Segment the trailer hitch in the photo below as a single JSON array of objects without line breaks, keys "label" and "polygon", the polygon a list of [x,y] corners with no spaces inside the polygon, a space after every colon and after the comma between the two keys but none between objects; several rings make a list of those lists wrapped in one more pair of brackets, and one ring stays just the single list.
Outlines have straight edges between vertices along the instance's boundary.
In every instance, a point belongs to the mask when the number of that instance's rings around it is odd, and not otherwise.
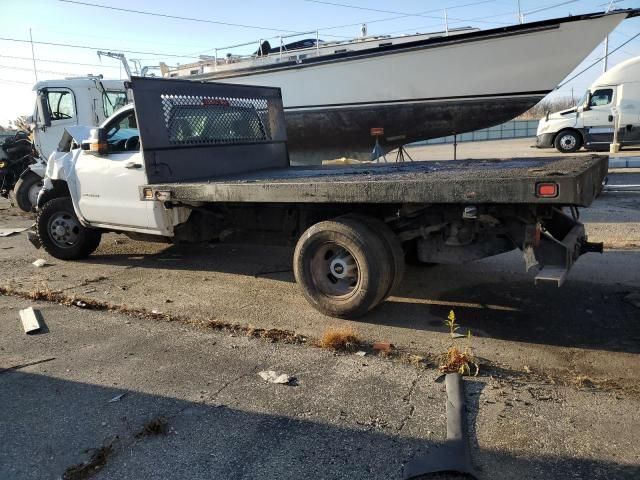
[{"label": "trailer hitch", "polygon": [[580,255],[587,253],[603,253],[603,242],[589,242],[585,240],[582,243],[580,247]]}]

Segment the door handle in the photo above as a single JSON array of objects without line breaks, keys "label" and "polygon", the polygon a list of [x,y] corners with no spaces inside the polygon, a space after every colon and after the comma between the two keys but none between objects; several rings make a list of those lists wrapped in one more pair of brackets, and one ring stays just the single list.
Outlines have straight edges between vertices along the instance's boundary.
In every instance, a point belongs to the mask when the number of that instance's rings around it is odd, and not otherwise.
[{"label": "door handle", "polygon": [[130,163],[125,164],[125,168],[130,169],[138,169],[142,168],[142,164],[133,162],[128,162]]}]

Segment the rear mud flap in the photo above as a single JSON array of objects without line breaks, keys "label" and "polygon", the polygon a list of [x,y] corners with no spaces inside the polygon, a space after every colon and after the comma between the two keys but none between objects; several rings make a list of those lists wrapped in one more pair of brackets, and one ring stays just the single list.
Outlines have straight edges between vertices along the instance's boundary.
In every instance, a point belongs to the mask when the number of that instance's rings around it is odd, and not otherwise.
[{"label": "rear mud flap", "polygon": [[540,235],[539,241],[524,248],[524,256],[528,269],[537,264],[540,268],[535,278],[535,284],[546,283],[554,283],[559,287],[564,283],[569,271],[577,259],[584,253],[593,252],[603,253],[603,243],[592,243],[587,241],[584,225],[575,219],[565,214],[560,209],[554,209],[552,217],[543,223],[544,231]]}]

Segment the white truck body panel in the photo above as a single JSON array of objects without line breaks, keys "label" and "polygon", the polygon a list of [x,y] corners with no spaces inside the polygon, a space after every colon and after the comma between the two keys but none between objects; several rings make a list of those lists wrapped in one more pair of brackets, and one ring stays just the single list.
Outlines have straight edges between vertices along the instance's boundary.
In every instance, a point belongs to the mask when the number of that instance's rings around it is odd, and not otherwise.
[{"label": "white truck body panel", "polygon": [[[189,209],[183,208],[165,209],[160,202],[140,202],[139,186],[148,183],[141,151],[112,153],[102,156],[93,155],[79,148],[68,151],[54,151],[50,156],[47,163],[42,194],[52,189],[54,180],[67,182],[75,212],[82,225],[169,237],[174,235],[173,227],[186,221],[190,213]],[[64,129],[79,146],[88,138],[92,128],[84,126],[72,126]],[[143,168],[127,168],[134,164],[140,164]]]}]

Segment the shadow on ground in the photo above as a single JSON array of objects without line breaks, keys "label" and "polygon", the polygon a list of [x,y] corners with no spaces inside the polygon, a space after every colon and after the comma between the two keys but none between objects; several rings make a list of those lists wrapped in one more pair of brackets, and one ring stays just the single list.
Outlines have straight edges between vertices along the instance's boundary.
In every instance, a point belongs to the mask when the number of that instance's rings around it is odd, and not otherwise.
[{"label": "shadow on ground", "polygon": [[[14,480],[59,478],[66,468],[88,458],[87,450],[112,445],[112,452],[94,478],[233,479],[401,479],[402,466],[412,455],[438,447],[437,443],[414,438],[402,438],[384,428],[356,430],[339,424],[322,424],[308,420],[233,409],[220,405],[184,401],[161,396],[98,386],[16,371],[7,371],[0,376],[0,427],[4,446],[0,451],[0,477]],[[638,470],[634,467],[591,459],[550,457],[517,457],[497,451],[479,450],[473,446],[473,455],[485,479],[542,479],[555,478],[626,479],[637,478]],[[169,422],[166,435],[137,436],[145,422],[159,414]],[[109,399],[124,393],[120,401],[109,403]],[[470,400],[470,409],[477,410],[477,401]],[[470,389],[467,396],[480,394]]]},{"label": "shadow on ground", "polygon": [[[494,271],[495,266],[488,264],[483,267],[487,271],[468,273],[467,266],[459,265],[408,268],[403,284],[397,294],[362,318],[362,322],[403,328],[443,332],[443,320],[453,308],[464,330],[471,329],[474,334],[499,339],[550,345],[636,353],[640,353],[640,325],[637,321],[640,310],[622,299],[631,289],[622,285],[606,285],[569,279],[561,288],[548,285],[535,286],[532,276]],[[84,261],[90,264],[104,264],[171,271],[210,271],[264,278],[291,283],[295,282],[291,267],[292,249],[283,247],[225,244],[171,246],[156,255],[139,256],[134,254],[95,255]]]}]

